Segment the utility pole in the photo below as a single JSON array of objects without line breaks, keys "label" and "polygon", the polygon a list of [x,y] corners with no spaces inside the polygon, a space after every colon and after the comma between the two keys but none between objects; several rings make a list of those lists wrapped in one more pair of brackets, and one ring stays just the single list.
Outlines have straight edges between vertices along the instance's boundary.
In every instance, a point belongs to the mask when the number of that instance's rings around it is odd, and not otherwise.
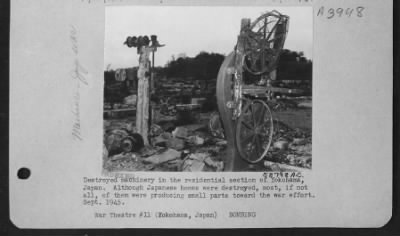
[{"label": "utility pole", "polygon": [[[148,136],[149,128],[151,124],[150,107],[150,93],[151,95],[150,80],[154,80],[154,53],[158,47],[165,46],[159,44],[157,40],[157,36],[153,35],[151,37],[151,46],[150,44],[150,40],[148,36],[138,36],[128,37],[124,43],[129,47],[133,47],[137,48],[137,52],[139,55],[139,67],[137,72],[138,80],[137,94],[136,117],[136,128],[137,132],[141,135],[144,141],[144,145],[149,145]],[[152,52],[152,61],[151,65],[149,58]]]}]

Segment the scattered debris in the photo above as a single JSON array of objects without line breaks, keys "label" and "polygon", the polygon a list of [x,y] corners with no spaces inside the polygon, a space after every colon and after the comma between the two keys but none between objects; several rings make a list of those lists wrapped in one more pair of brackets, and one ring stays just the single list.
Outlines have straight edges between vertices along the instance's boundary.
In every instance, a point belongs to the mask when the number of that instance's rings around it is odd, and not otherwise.
[{"label": "scattered debris", "polygon": [[216,161],[212,160],[212,158],[211,157],[207,157],[204,161],[205,164],[211,167],[215,168],[216,173],[217,172],[219,172],[223,171],[224,167],[224,162],[222,161]]},{"label": "scattered debris", "polygon": [[224,167],[224,165],[223,161],[217,161],[212,158],[210,154],[211,153],[200,152],[198,153],[193,153],[189,155],[183,160],[182,171],[188,172],[192,172],[209,171],[218,172],[223,171]]},{"label": "scattered debris", "polygon": [[113,156],[109,159],[104,161],[103,165],[105,170],[112,171],[118,170],[121,171],[136,171],[149,170],[155,167],[145,164],[139,160],[138,156],[132,153],[127,153],[125,154],[118,154],[114,156]]},{"label": "scattered debris", "polygon": [[146,157],[151,156],[159,152],[159,148],[158,150],[157,147],[145,146],[141,151],[139,154],[141,157]]},{"label": "scattered debris", "polygon": [[176,127],[177,126],[173,123],[171,122],[167,122],[165,123],[161,125],[160,125],[163,130],[167,132],[172,132]]},{"label": "scattered debris", "polygon": [[189,159],[184,162],[182,167],[182,171],[187,172],[199,172],[203,171],[204,167],[205,167],[205,163],[203,162],[198,161],[190,159]]},{"label": "scattered debris", "polygon": [[137,96],[135,95],[131,95],[124,98],[124,103],[127,104],[132,105],[136,105],[137,100]]},{"label": "scattered debris", "polygon": [[307,168],[311,168],[311,156],[301,156],[296,158],[296,165],[299,166]]},{"label": "scattered debris", "polygon": [[226,140],[222,140],[215,143],[217,146],[226,146],[227,145],[227,141]]},{"label": "scattered debris", "polygon": [[112,155],[123,152],[122,151],[121,146],[121,141],[125,138],[129,136],[129,132],[127,130],[121,129],[115,129],[106,134],[105,141],[105,145],[108,151],[109,155]]},{"label": "scattered debris", "polygon": [[221,120],[219,114],[220,113],[215,112],[211,114],[208,126],[210,132],[212,136],[223,139],[225,138],[224,131]]},{"label": "scattered debris", "polygon": [[[104,126],[103,165],[105,170],[112,171],[157,171],[218,172],[224,170],[227,160],[223,159],[227,152],[228,141],[223,138],[223,128],[218,134],[219,120],[218,113],[214,114],[217,121],[213,126],[218,128],[211,131],[209,122],[213,117],[213,113],[199,113],[198,118],[199,122],[177,126],[177,117],[165,116],[158,112],[156,117],[162,121],[152,124],[149,131],[150,146],[140,145],[132,134],[136,133],[134,118],[116,119],[110,119],[104,120]],[[287,171],[288,169],[285,165],[296,168],[311,169],[311,146],[311,130],[303,128],[291,128],[292,124],[287,122],[282,116],[274,119],[274,130],[272,144],[265,159],[264,165],[249,165],[248,171]],[[126,104],[118,104],[119,108]]]},{"label": "scattered debris", "polygon": [[290,149],[297,153],[302,155],[303,156],[311,156],[312,150],[312,145],[311,143],[307,143],[304,145],[292,145],[291,144]]},{"label": "scattered debris", "polygon": [[192,124],[188,125],[184,125],[186,126],[184,127],[190,131],[194,132],[195,131],[207,131],[207,128],[205,124]]},{"label": "scattered debris", "polygon": [[297,145],[303,145],[307,143],[307,140],[304,138],[294,138],[292,142],[292,144]]},{"label": "scattered debris", "polygon": [[189,154],[188,159],[190,159],[195,160],[203,162],[208,156],[209,158],[209,154],[207,153],[194,153],[190,155]]},{"label": "scattered debris", "polygon": [[292,154],[289,154],[289,156],[288,154],[286,158],[288,162],[290,165],[295,165],[296,163],[296,156]]},{"label": "scattered debris", "polygon": [[151,142],[153,146],[157,146],[166,147],[167,145],[168,140],[172,138],[172,134],[165,132],[163,133],[158,136],[151,139]]},{"label": "scattered debris", "polygon": [[187,140],[190,144],[198,146],[199,145],[203,145],[205,141],[205,139],[198,136],[189,136],[187,139]]},{"label": "scattered debris", "polygon": [[204,160],[210,155],[207,153],[193,153],[186,157],[183,163],[182,170],[182,171],[191,172],[198,172],[203,171],[203,170],[205,166]]},{"label": "scattered debris", "polygon": [[296,108],[297,107],[297,103],[291,100],[282,98],[278,98],[280,99],[272,99],[270,102],[270,107],[271,107],[273,111],[284,111],[290,109]]},{"label": "scattered debris", "polygon": [[281,150],[286,150],[288,147],[289,143],[285,140],[279,140],[281,141],[276,141],[273,145],[274,148]]},{"label": "scattered debris", "polygon": [[182,153],[173,149],[167,149],[167,150],[159,154],[156,154],[142,159],[144,163],[148,163],[158,165],[156,164],[161,164],[175,159],[180,158],[181,154]]},{"label": "scattered debris", "polygon": [[303,101],[305,102],[301,102],[297,104],[297,107],[302,108],[312,108],[312,104],[311,101]]},{"label": "scattered debris", "polygon": [[108,160],[113,161],[115,161],[123,159],[131,159],[136,161],[137,160],[137,156],[135,154],[131,153],[122,153],[115,155],[109,158],[111,159]]},{"label": "scattered debris", "polygon": [[169,149],[170,148],[178,150],[181,150],[185,148],[185,142],[184,140],[173,137],[169,139],[168,139],[166,143],[166,145]]},{"label": "scattered debris", "polygon": [[156,124],[152,124],[150,128],[149,136],[152,137],[158,136],[159,135],[163,133],[165,131],[161,128],[162,127]]},{"label": "scattered debris", "polygon": [[282,171],[279,165],[276,163],[268,161],[264,161],[264,166],[271,171],[277,172],[281,172]]},{"label": "scattered debris", "polygon": [[187,128],[180,126],[182,127],[176,127],[174,131],[172,131],[173,138],[174,137],[181,138],[185,139],[183,138],[187,138],[188,134],[188,130]]},{"label": "scattered debris", "polygon": [[164,164],[168,169],[169,170],[178,171],[182,171],[183,160],[179,159],[175,159],[170,161],[169,161]]}]

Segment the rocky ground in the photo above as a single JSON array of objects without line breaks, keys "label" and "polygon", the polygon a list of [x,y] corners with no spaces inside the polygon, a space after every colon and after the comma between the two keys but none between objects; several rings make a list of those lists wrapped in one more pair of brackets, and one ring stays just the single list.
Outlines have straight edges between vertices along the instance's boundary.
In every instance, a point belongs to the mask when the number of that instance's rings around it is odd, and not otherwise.
[{"label": "rocky ground", "polygon": [[[193,114],[194,119],[187,124],[177,121],[175,116],[164,116],[157,113],[157,123],[151,127],[150,145],[131,152],[121,151],[121,140],[135,132],[135,117],[104,120],[104,137],[103,166],[106,171],[188,171],[192,172],[205,171],[219,172],[224,171],[227,142],[223,137],[216,137],[211,134],[208,125],[211,113],[198,113]],[[310,98],[274,101],[270,104],[274,119],[274,134],[271,147],[259,171],[269,171],[274,170],[274,166],[271,167],[271,163],[278,163],[310,169],[312,165],[311,102]]]}]

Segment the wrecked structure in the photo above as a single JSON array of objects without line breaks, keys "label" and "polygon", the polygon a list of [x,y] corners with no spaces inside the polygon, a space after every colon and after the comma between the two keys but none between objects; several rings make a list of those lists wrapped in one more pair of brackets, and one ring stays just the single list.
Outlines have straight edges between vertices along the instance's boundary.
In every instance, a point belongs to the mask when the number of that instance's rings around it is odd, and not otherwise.
[{"label": "wrecked structure", "polygon": [[240,32],[235,50],[227,56],[219,72],[217,83],[217,92],[218,106],[228,143],[228,155],[232,157],[229,167],[231,169],[238,169],[245,165],[240,159],[250,163],[256,163],[262,160],[267,153],[272,141],[273,131],[273,118],[269,107],[265,101],[271,99],[274,90],[271,84],[271,80],[275,80],[276,72],[276,66],[288,31],[289,17],[276,11],[264,13],[252,23],[250,19],[242,19]]}]

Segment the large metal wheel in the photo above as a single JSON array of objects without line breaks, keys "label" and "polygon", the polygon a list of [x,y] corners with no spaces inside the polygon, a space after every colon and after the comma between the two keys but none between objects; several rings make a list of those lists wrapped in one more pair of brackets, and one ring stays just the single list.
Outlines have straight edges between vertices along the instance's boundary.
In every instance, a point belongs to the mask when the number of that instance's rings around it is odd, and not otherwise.
[{"label": "large metal wheel", "polygon": [[241,157],[248,162],[252,163],[256,163],[260,161],[264,158],[268,151],[272,141],[273,129],[273,120],[271,112],[267,104],[263,100],[245,100],[242,112],[236,123],[236,146]]},{"label": "large metal wheel", "polygon": [[261,75],[268,72],[271,72],[276,66],[280,52],[283,47],[287,32],[288,22],[288,17],[279,13],[276,10],[265,14],[256,19],[246,30],[245,58],[243,66],[249,72],[254,75]]}]

